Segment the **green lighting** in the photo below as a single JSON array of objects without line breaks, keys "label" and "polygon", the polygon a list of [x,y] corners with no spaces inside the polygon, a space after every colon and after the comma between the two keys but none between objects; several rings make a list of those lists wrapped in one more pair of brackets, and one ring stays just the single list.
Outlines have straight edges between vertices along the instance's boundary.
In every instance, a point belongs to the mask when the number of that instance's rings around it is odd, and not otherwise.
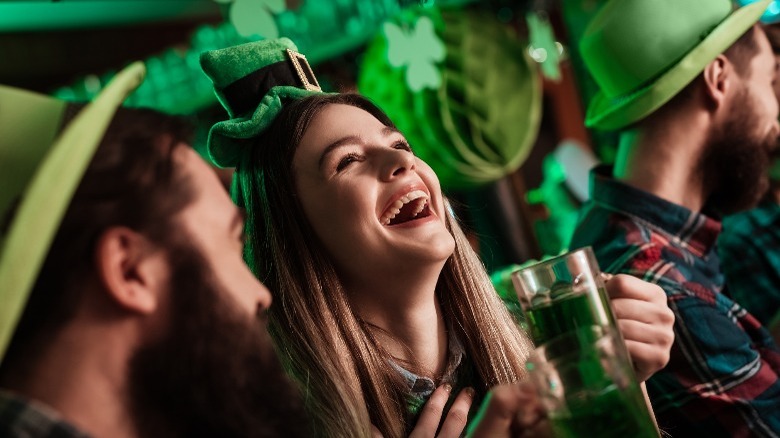
[{"label": "green lighting", "polygon": [[[245,4],[263,7],[265,15],[272,15],[280,35],[290,37],[313,65],[359,47],[375,36],[388,18],[397,15],[407,3],[403,0],[320,0],[303,2],[296,10],[282,10],[283,0],[218,0],[230,9]],[[202,51],[222,48],[261,38],[255,31],[251,37],[242,36],[230,22],[216,26],[206,25],[197,30],[186,48],[171,49],[145,60],[149,71],[145,82],[128,101],[128,105],[151,107],[165,112],[182,114],[191,113],[216,103],[211,84],[200,69],[198,58]],[[91,100],[113,76],[115,71],[85,77],[70,86],[56,90],[54,94],[61,98],[80,101]],[[108,1],[96,0],[87,4],[100,4],[107,24],[111,24],[111,17],[119,15],[117,11],[109,13],[104,9],[108,5],[117,5],[119,11],[123,11],[123,5],[165,4],[168,9],[161,7],[159,15],[175,13],[175,4],[181,10],[186,9],[186,5],[203,7],[204,2],[212,9],[220,6],[213,0],[161,1],[156,0]],[[45,2],[37,6],[43,7],[54,24],[56,4]],[[439,0],[437,4],[460,6],[474,0]],[[95,20],[82,17],[87,21],[99,21],[100,13],[93,11]],[[5,18],[0,7],[0,23]]]},{"label": "green lighting", "polygon": [[57,30],[124,26],[176,19],[188,19],[219,15],[219,8],[212,0],[171,1],[149,0],[93,0],[89,1],[0,1],[0,29],[4,32],[48,31]]}]

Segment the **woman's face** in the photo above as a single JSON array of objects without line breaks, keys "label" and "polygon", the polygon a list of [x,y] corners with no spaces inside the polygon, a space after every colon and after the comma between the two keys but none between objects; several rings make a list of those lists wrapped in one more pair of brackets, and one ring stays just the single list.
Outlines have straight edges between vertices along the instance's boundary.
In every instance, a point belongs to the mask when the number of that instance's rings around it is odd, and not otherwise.
[{"label": "woman's face", "polygon": [[350,105],[332,104],[323,108],[310,124],[294,155],[293,170],[298,195],[304,211],[315,232],[333,259],[340,274],[347,284],[359,284],[388,275],[411,272],[413,267],[442,265],[454,250],[454,240],[445,225],[445,208],[438,179],[430,167],[414,155],[404,137],[397,131],[384,125],[368,112]]}]

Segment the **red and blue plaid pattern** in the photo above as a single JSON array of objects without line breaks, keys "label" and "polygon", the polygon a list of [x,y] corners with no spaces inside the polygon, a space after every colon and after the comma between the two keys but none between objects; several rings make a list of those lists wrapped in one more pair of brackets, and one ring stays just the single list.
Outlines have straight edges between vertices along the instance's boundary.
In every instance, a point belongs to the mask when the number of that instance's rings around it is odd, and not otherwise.
[{"label": "red and blue plaid pattern", "polygon": [[585,206],[571,248],[591,245],[604,272],[629,274],[661,286],[666,292],[669,306],[675,314],[675,339],[669,364],[648,381],[647,386],[660,427],[673,436],[742,437],[753,436],[780,437],[780,351],[759,321],[724,293],[724,278],[715,244],[721,229],[720,222],[609,178],[612,169],[602,167],[593,171],[591,186],[592,200]]},{"label": "red and blue plaid pattern", "polygon": [[724,230],[718,240],[718,248],[729,294],[764,324],[768,325],[776,316],[780,310],[780,205],[773,200],[767,200],[754,209],[731,216],[724,219]]}]

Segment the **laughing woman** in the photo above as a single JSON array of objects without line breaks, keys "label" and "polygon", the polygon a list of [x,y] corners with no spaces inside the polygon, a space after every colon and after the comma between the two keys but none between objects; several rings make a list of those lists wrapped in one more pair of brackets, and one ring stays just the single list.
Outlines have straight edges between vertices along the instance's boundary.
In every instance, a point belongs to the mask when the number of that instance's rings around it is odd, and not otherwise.
[{"label": "laughing woman", "polygon": [[[321,93],[307,64],[288,39],[247,44],[204,54],[200,60],[232,118],[211,128],[208,155],[219,165],[237,167],[232,195],[247,214],[246,260],[257,276],[274,292],[275,302],[270,311],[270,329],[286,366],[303,389],[316,429],[322,436],[370,436],[372,423],[384,437],[404,436],[413,430],[422,406],[431,395],[439,404],[448,398],[453,405],[441,431],[445,435],[458,435],[463,427],[470,402],[483,397],[491,386],[521,381],[532,345],[500,301],[477,255],[472,250],[448,207],[435,174],[415,153],[384,113],[359,95]],[[640,378],[644,379],[666,363],[672,337],[671,318],[661,289],[635,279],[618,276],[607,285]],[[436,430],[436,417],[430,434]]]}]

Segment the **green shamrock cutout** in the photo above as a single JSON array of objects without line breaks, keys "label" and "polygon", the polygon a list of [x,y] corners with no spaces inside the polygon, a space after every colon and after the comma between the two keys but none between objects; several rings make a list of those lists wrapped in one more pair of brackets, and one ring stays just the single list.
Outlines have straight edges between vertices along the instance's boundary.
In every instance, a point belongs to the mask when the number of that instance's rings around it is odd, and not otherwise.
[{"label": "green shamrock cutout", "polygon": [[405,78],[409,89],[414,92],[418,92],[425,88],[438,89],[441,83],[441,75],[436,64],[445,58],[445,47],[435,32],[432,20],[427,17],[419,17],[414,25],[408,32],[397,25],[389,22],[384,24],[384,32],[388,42],[388,60],[391,66],[398,68],[406,67]]},{"label": "green shamrock cutout", "polygon": [[275,38],[279,37],[279,30],[273,15],[286,11],[286,4],[285,0],[214,0],[219,3],[232,3],[229,14],[229,18],[239,34],[246,37],[257,35],[267,38]]}]

